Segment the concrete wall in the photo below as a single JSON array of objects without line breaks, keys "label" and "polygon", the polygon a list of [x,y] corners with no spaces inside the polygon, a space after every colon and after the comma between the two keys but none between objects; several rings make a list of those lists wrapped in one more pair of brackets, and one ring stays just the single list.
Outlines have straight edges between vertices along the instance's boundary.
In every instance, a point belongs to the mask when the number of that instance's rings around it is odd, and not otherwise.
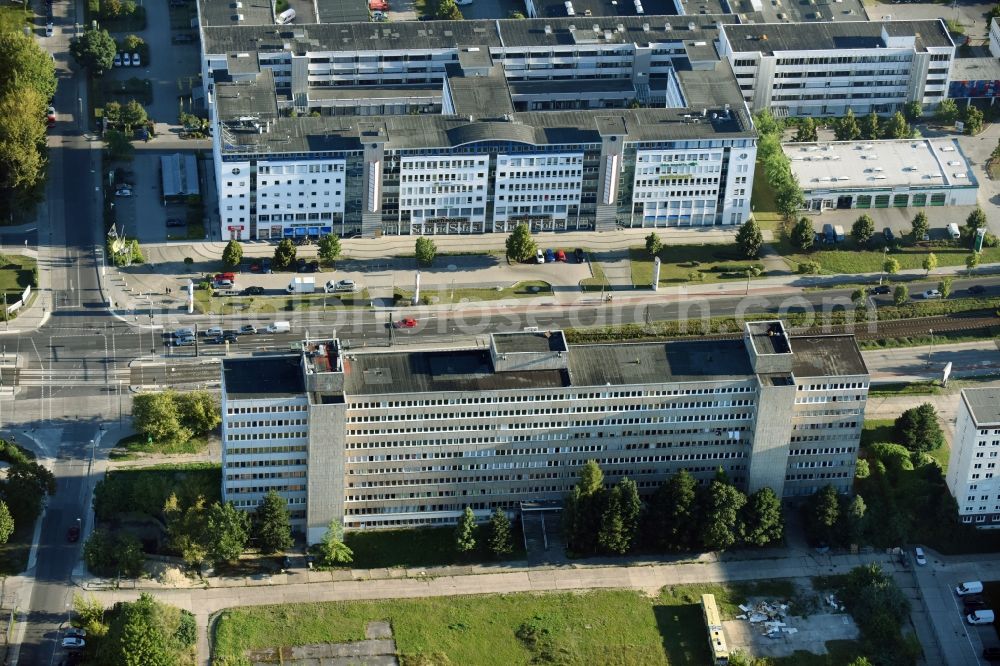
[{"label": "concrete wall", "polygon": [[766,379],[760,385],[753,431],[752,451],[749,458],[748,494],[766,487],[771,487],[779,498],[784,495],[784,486],[792,424],[792,419],[796,388],[795,384],[779,386],[770,385]]},{"label": "concrete wall", "polygon": [[330,404],[309,404],[308,464],[307,479],[308,489],[306,511],[306,537],[309,544],[317,543],[324,535],[331,520],[344,521],[345,446],[344,442],[346,403]]}]

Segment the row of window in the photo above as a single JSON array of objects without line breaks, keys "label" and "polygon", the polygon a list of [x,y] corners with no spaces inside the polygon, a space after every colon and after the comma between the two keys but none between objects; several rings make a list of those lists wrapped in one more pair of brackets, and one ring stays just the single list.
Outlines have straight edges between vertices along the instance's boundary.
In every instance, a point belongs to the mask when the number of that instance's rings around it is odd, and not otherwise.
[{"label": "row of window", "polygon": [[242,428],[251,427],[255,428],[293,426],[307,425],[307,419],[267,419],[263,420],[244,421],[240,420],[231,420],[227,422],[227,428]]},{"label": "row of window", "polygon": [[293,412],[303,412],[307,411],[307,405],[303,404],[297,404],[293,405],[279,405],[261,406],[239,407],[227,407],[227,415],[244,414],[273,414]]}]

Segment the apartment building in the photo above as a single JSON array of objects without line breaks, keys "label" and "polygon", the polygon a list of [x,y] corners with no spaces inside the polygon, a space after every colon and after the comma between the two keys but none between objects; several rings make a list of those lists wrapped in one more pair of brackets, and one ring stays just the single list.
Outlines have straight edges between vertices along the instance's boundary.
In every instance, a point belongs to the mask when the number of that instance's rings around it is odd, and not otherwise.
[{"label": "apartment building", "polygon": [[852,484],[868,388],[868,373],[853,336],[790,336],[778,321],[749,324],[742,340],[701,340],[632,344],[568,345],[561,331],[493,334],[487,347],[377,352],[341,349],[336,340],[305,341],[299,354],[224,360],[222,374],[223,496],[250,511],[271,488],[289,499],[296,528],[305,532],[310,543],[320,539],[331,519],[340,519],[348,530],[450,524],[469,506],[483,519],[497,506],[514,513],[523,501],[560,501],[576,481],[577,470],[589,459],[598,460],[611,483],[627,475],[650,493],[669,475],[685,468],[702,483],[710,481],[719,467],[748,492],[767,486],[788,499],[808,494],[829,483],[846,493]]},{"label": "apartment building", "polygon": [[918,101],[930,110],[946,98],[955,46],[942,20],[865,22],[837,22],[721,25],[718,51],[731,62],[745,100],[753,111],[770,109],[780,116],[842,116],[850,108],[857,114],[888,114],[901,110],[908,102]]},{"label": "apartment building", "polygon": [[958,512],[962,522],[982,528],[1000,528],[1000,479],[997,475],[997,466],[1000,461],[1000,390],[993,388],[965,389],[961,391],[951,457],[946,475],[947,485],[958,505]]}]

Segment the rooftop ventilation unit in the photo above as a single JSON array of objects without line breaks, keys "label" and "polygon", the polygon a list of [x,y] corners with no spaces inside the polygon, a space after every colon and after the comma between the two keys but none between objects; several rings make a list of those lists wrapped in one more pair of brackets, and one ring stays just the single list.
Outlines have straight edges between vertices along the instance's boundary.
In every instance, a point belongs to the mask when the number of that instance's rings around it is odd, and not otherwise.
[{"label": "rooftop ventilation unit", "polygon": [[[544,33],[548,35],[551,35],[553,31],[551,25],[546,24],[544,27]],[[566,3],[569,4],[571,3]]]},{"label": "rooftop ventilation unit", "polygon": [[[634,0],[634,4],[637,15],[644,15],[644,9],[640,1],[641,0]],[[648,24],[644,24],[646,27],[643,29],[648,33]]]},{"label": "rooftop ventilation unit", "polygon": [[572,3],[568,0],[564,4],[566,11],[567,15],[571,17],[576,15],[576,13]]}]

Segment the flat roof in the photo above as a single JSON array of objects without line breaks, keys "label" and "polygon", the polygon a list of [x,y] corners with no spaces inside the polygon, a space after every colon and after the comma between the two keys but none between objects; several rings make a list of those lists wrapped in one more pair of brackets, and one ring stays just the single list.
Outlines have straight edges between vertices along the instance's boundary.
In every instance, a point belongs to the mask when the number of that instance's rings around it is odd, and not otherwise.
[{"label": "flat roof", "polygon": [[492,335],[493,344],[497,353],[532,353],[563,352],[567,351],[567,345],[562,331],[532,332],[498,333]]},{"label": "flat roof", "polygon": [[869,374],[860,350],[853,335],[812,335],[808,336],[791,336],[791,345],[793,354],[792,371],[796,378],[865,375]]},{"label": "flat roof", "polygon": [[200,0],[201,23],[206,26],[274,26],[274,19],[270,0]]},{"label": "flat roof", "polygon": [[699,69],[691,70],[679,69],[675,70],[685,100],[690,108],[715,110],[724,108],[727,103],[732,107],[741,106],[740,101],[742,95],[736,79],[728,60],[717,62],[712,69]]},{"label": "flat roof", "polygon": [[264,399],[278,397],[291,397],[303,395],[306,390],[299,355],[281,355],[279,356],[262,356],[246,358],[227,358],[223,360],[224,385],[227,396],[238,399]]},{"label": "flat roof", "polygon": [[[640,16],[634,0],[570,0],[575,18]],[[564,18],[569,16],[566,0],[535,0],[534,4],[537,17],[546,18]],[[676,15],[677,13],[673,0],[639,0],[644,15]]]},{"label": "flat roof", "polygon": [[979,57],[975,58],[955,58],[952,62],[950,81],[993,81],[1000,80],[1000,59],[993,57]]},{"label": "flat roof", "polygon": [[574,386],[630,385],[647,383],[746,379],[754,375],[743,340],[703,340],[691,341],[681,340],[659,343],[603,344],[571,346],[569,354],[570,375]]},{"label": "flat roof", "polygon": [[490,67],[487,74],[482,76],[471,75],[463,72],[458,64],[450,63],[446,66],[449,87],[456,115],[477,118],[501,118],[514,112],[513,104],[502,67],[497,65]]},{"label": "flat roof", "polygon": [[882,35],[883,28],[890,38],[914,37],[914,49],[921,53],[929,47],[954,47],[946,28],[940,20],[871,22],[835,20],[831,21],[795,23],[775,23],[740,25],[725,25],[723,29],[734,53],[753,52],[772,54],[777,52],[798,51],[868,49],[878,49],[887,47]]},{"label": "flat roof", "polygon": [[804,191],[845,188],[856,189],[863,188],[930,187],[977,187],[977,182],[970,164],[962,152],[957,140],[948,138],[816,143],[788,143],[781,146],[790,160],[792,171]]},{"label": "flat roof", "polygon": [[364,0],[315,0],[315,5],[319,15],[319,22],[329,23],[369,22],[370,18],[368,2]]},{"label": "flat roof", "polygon": [[788,335],[781,321],[763,321],[761,322],[751,322],[747,324],[747,330],[751,337],[757,355],[771,355],[791,353]]},{"label": "flat roof", "polygon": [[989,387],[985,388],[964,389],[961,391],[962,397],[970,411],[977,426],[1000,424],[1000,387]]}]

